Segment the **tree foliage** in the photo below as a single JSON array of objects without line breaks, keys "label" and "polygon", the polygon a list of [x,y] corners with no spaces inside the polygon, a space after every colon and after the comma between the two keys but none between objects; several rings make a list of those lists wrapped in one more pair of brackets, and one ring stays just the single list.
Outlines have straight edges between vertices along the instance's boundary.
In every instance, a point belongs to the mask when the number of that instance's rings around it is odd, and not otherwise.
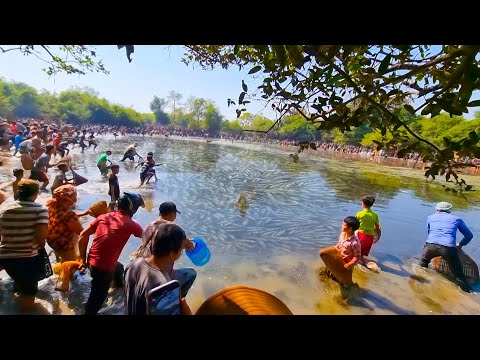
[{"label": "tree foliage", "polygon": [[39,92],[34,88],[23,83],[9,82],[0,79],[0,116],[6,117],[10,115],[23,118],[47,117],[65,121],[77,125],[98,124],[135,127],[140,125],[152,117],[148,114],[142,114],[130,108],[111,103],[107,100],[99,97],[97,92],[90,88],[74,89],[63,91],[57,95],[46,91]]},{"label": "tree foliage", "polygon": [[156,96],[155,96],[150,104],[150,108],[153,113],[154,113],[155,117],[157,123],[163,125],[167,125],[171,122],[169,117],[164,110],[164,108],[167,104],[168,102],[164,98],[160,98]]},{"label": "tree foliage", "polygon": [[[435,116],[443,111],[452,116],[467,113],[469,107],[480,106],[480,101],[471,101],[472,93],[480,88],[479,45],[445,45],[437,47],[426,45],[208,45],[188,45],[183,61],[187,64],[196,63],[205,68],[236,66],[249,69],[249,74],[262,78],[263,82],[258,88],[263,99],[271,101],[279,113],[280,120],[292,107],[320,130],[338,129],[343,132],[366,125],[379,131],[383,138],[389,131],[395,141],[407,144],[410,139],[399,130],[403,130],[418,141],[408,144],[404,149],[421,151],[433,163],[425,174],[427,177],[445,173],[447,181],[453,175],[457,186],[463,187],[462,180],[457,178],[455,169],[459,166],[453,156],[454,150],[467,156],[480,157],[477,134],[473,131],[456,142],[446,142],[440,147],[420,136],[409,127],[407,117],[402,113],[400,103],[408,113]],[[243,80],[237,110],[238,117],[247,110],[245,106],[249,98],[249,89]]]}]

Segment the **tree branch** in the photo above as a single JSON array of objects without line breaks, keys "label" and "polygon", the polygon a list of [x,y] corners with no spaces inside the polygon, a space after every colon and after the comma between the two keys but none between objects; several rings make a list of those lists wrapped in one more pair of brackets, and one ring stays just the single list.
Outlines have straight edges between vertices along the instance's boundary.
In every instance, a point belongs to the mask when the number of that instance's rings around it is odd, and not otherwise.
[{"label": "tree branch", "polygon": [[237,136],[235,140],[239,140],[238,139],[242,133],[243,132],[252,132],[263,133],[267,134],[273,127],[279,123],[279,122],[288,111],[289,108],[287,108],[284,112],[274,123],[268,130],[264,131],[260,130],[242,129],[238,135]]},{"label": "tree branch", "polygon": [[357,85],[346,72],[333,62],[322,54],[321,56],[333,66],[337,72],[339,72],[351,85],[360,95],[361,93],[363,98],[364,98],[373,105],[374,105],[384,112],[388,114],[396,121],[402,125],[412,136],[418,140],[423,142],[434,148],[439,154],[442,151],[435,145],[429,141],[420,137],[416,134],[402,121],[384,106],[378,103],[360,89]]}]

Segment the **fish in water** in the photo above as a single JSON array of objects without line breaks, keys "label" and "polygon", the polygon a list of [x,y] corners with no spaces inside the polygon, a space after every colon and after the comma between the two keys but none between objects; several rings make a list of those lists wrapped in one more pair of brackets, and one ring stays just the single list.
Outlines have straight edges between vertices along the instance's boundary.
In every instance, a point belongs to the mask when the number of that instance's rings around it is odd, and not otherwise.
[{"label": "fish in water", "polygon": [[246,211],[249,207],[246,196],[242,193],[243,194],[240,194],[239,198],[236,203],[235,206],[236,207],[243,213],[246,212]]}]

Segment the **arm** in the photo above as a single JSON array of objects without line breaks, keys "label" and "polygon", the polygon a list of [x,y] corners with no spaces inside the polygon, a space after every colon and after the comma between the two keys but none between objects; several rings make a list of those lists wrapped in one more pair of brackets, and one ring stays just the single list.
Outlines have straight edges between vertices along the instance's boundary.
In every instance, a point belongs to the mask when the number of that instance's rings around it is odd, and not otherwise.
[{"label": "arm", "polygon": [[463,220],[459,219],[458,220],[458,229],[462,234],[464,236],[462,240],[459,243],[458,247],[460,248],[466,245],[470,242],[473,237],[473,233],[471,231],[466,225]]},{"label": "arm", "polygon": [[132,233],[135,237],[142,238],[143,230],[143,229],[138,223],[134,222],[135,224],[135,226],[132,232]]},{"label": "arm", "polygon": [[180,310],[182,315],[193,315],[193,314],[188,304],[187,303],[185,298],[182,298],[180,301]]},{"label": "arm", "polygon": [[381,228],[379,224],[376,224],[374,230],[377,236],[377,239],[373,242],[375,243],[379,241],[381,237]]},{"label": "arm", "polygon": [[46,237],[48,236],[48,212],[47,208],[42,208],[39,212],[37,216],[38,216],[36,223],[35,230],[34,243],[38,244],[41,249],[45,246]]},{"label": "arm", "polygon": [[136,149],[133,149],[134,154],[132,155],[135,156],[135,155],[138,156],[139,159],[142,159],[142,162],[144,160],[142,156],[137,153]]},{"label": "arm", "polygon": [[94,221],[85,229],[80,233],[79,242],[79,248],[80,256],[82,260],[84,265],[86,264],[86,253],[89,239],[90,235],[94,234],[96,229],[96,225],[92,225],[96,222]]},{"label": "arm", "polygon": [[195,244],[193,242],[191,238],[185,238],[182,245],[184,249],[191,251],[195,248]]},{"label": "arm", "polygon": [[361,258],[361,249],[360,244],[358,241],[353,244],[352,244],[354,255],[350,262],[344,264],[344,268],[347,269],[349,269],[358,262]]},{"label": "arm", "polygon": [[40,248],[46,247],[45,246],[46,238],[48,234],[48,224],[49,223],[45,224],[41,223],[43,224],[37,224],[35,228],[35,233],[34,242],[38,244]]}]

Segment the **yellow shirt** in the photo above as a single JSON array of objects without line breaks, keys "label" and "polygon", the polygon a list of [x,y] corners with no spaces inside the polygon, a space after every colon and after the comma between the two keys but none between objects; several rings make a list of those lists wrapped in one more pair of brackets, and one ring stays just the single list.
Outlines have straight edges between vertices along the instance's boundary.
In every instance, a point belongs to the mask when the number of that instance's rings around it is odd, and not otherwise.
[{"label": "yellow shirt", "polygon": [[374,235],[375,233],[375,225],[379,224],[379,219],[377,214],[370,209],[363,209],[356,214],[356,218],[358,219],[360,223],[360,228],[357,230],[367,235]]}]

